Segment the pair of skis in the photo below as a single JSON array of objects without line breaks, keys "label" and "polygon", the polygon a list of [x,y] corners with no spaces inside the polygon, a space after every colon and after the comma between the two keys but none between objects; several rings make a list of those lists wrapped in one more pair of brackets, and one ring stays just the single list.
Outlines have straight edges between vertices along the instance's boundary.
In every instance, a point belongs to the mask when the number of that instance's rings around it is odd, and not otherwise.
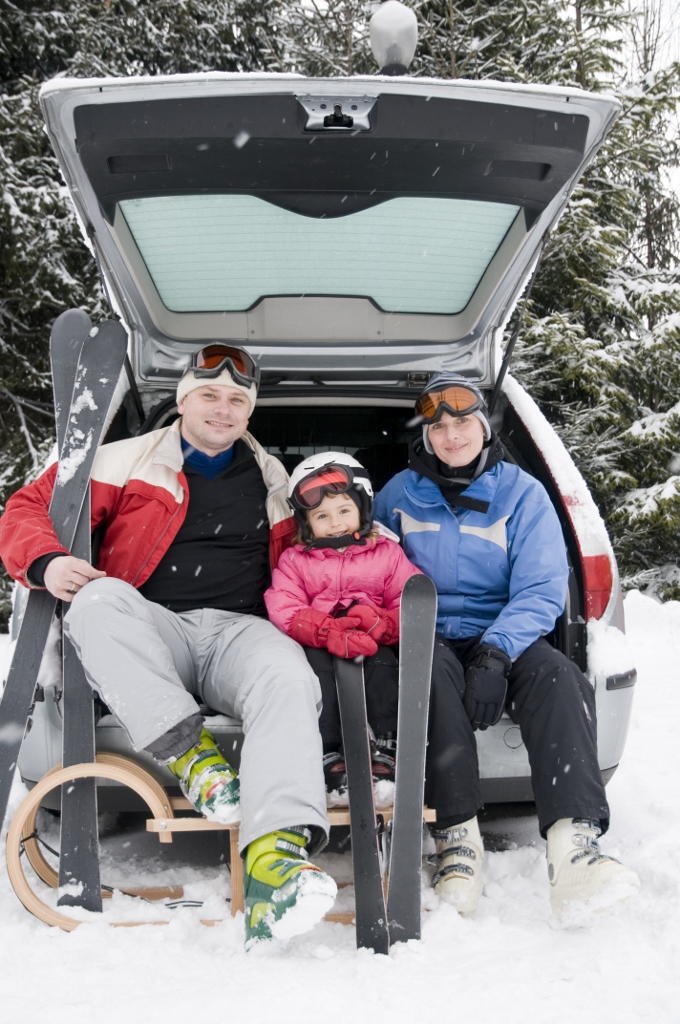
[{"label": "pair of skis", "polygon": [[389,869],[386,901],[384,892],[379,830],[375,809],[362,663],[358,660],[334,659],[348,780],[351,836],[356,904],[355,914],[357,946],[373,949],[377,953],[387,953],[391,943],[421,938],[421,899],[422,821],[430,680],[433,653],[437,600],[434,584],[425,575],[415,575],[408,580],[402,593],[400,617],[399,701],[394,809],[390,830]]},{"label": "pair of skis", "polygon": [[[50,338],[59,465],[49,511],[59,542],[77,557],[90,560],[90,515],[89,482],[94,460],[127,351],[127,334],[120,323],[108,320],[95,328],[83,310],[68,310],[55,321]],[[30,592],[0,706],[0,823],[5,819],[14,772],[33,705],[40,665],[58,601],[46,589]],[[63,787],[62,802],[59,905],[76,905],[92,910],[101,910],[95,780],[84,778]],[[75,652],[65,635],[63,639],[63,765],[95,761],[93,696]]]}]

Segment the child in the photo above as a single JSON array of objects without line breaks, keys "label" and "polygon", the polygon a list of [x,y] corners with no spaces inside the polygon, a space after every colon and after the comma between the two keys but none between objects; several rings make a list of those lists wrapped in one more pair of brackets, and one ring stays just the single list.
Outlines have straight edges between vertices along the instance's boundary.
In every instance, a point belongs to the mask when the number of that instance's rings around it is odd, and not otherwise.
[{"label": "child", "polygon": [[371,749],[374,781],[394,781],[398,692],[398,662],[392,647],[399,643],[399,601],[406,579],[420,571],[408,561],[392,533],[372,522],[373,491],[367,472],[355,458],[340,452],[323,452],[306,459],[295,470],[289,483],[289,499],[299,526],[297,545],[284,551],[272,576],[272,584],[264,596],[270,620],[303,646],[322,687],[323,707],[319,721],[324,753],[324,773],[330,802],[339,802],[346,792],[347,783],[332,655],[347,658],[363,655],[368,720],[376,739]]}]

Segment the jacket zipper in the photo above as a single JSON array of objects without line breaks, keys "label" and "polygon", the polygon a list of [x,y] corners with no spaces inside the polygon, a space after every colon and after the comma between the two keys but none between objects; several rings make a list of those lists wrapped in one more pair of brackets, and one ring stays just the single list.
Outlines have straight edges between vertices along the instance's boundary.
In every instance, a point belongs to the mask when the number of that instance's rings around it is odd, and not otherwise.
[{"label": "jacket zipper", "polygon": [[130,585],[135,586],[139,578],[168,531],[174,519],[183,507],[184,501],[184,497],[182,502],[172,514],[159,538],[140,568]]}]

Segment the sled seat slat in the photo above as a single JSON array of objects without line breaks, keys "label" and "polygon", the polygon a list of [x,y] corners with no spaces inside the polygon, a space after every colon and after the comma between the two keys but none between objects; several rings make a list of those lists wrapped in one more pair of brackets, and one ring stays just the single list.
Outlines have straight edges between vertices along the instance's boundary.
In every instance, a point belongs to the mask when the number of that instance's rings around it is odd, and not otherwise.
[{"label": "sled seat slat", "polygon": [[[243,865],[239,848],[239,822],[226,824],[210,821],[197,815],[188,817],[178,818],[148,818],[146,824],[147,831],[159,833],[159,839],[173,832],[210,831],[229,831],[230,851],[231,893],[231,916],[244,910]],[[350,826],[349,808],[333,808],[328,810],[329,826]],[[350,923],[355,919],[353,914],[341,913],[335,914],[331,912],[325,919],[342,923]],[[190,809],[190,803],[183,797],[175,797],[171,799],[172,811]],[[383,818],[385,824],[393,818],[393,807],[377,808],[377,814]],[[423,812],[423,820],[429,822],[436,821],[436,810],[424,807]]]}]

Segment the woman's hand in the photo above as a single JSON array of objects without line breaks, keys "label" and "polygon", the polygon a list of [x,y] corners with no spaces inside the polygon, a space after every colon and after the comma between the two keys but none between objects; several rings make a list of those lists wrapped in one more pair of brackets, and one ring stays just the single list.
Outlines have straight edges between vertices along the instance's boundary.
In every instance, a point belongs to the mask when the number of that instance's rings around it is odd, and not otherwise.
[{"label": "woman's hand", "polygon": [[490,644],[479,643],[474,649],[472,657],[468,662],[465,674],[466,688],[464,698],[464,706],[474,729],[484,730],[498,722],[504,709],[507,690],[507,677],[512,664],[511,659],[504,652]]}]

